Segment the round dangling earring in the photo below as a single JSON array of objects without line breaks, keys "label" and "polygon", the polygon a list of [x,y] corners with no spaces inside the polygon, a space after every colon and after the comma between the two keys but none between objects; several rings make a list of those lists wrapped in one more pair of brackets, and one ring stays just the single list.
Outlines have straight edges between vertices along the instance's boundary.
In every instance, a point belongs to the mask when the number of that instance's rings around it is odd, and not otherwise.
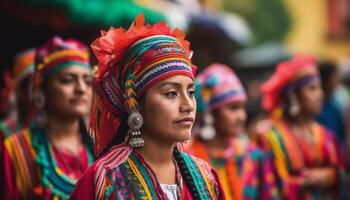
[{"label": "round dangling earring", "polygon": [[297,99],[295,94],[291,94],[289,97],[290,104],[289,111],[290,115],[294,117],[298,115],[300,112],[300,106]]},{"label": "round dangling earring", "polygon": [[201,138],[207,141],[212,140],[215,136],[215,130],[213,126],[214,120],[213,116],[210,113],[206,112],[203,117],[203,121],[204,125],[202,126],[200,130],[200,134]]},{"label": "round dangling earring", "polygon": [[47,122],[47,117],[46,113],[44,109],[45,103],[46,102],[44,94],[39,90],[36,90],[33,95],[33,99],[35,107],[37,108],[38,112],[35,118],[35,121],[40,128],[41,126],[41,128],[45,126]]},{"label": "round dangling earring", "polygon": [[142,115],[138,112],[132,112],[129,116],[127,120],[128,125],[130,129],[129,130],[129,145],[134,148],[139,148],[144,146],[144,140],[142,139],[140,130],[143,124],[143,119]]}]

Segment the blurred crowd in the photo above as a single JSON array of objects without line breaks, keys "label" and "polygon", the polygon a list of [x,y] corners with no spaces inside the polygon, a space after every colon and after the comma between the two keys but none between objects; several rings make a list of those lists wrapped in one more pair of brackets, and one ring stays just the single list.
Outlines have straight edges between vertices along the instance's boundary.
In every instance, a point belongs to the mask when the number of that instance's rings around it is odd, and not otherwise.
[{"label": "blurred crowd", "polygon": [[[267,51],[276,49],[279,45],[269,43],[260,50],[247,48],[232,56],[231,51],[260,42],[265,38],[252,39],[253,34],[241,18],[232,14],[221,16],[207,14],[200,15],[201,6],[193,1],[185,3],[164,2],[153,8],[158,12],[168,6],[177,7],[164,16],[155,14],[145,8],[134,7],[136,11],[140,9],[155,22],[164,20],[169,24],[189,31],[188,37],[178,30],[170,32],[165,24],[145,25],[142,17],[132,18],[133,24],[126,30],[112,28],[91,44],[82,42],[80,38],[68,39],[54,35],[36,47],[23,45],[20,51],[12,56],[12,65],[3,71],[0,107],[0,199],[69,199],[85,199],[83,192],[92,189],[86,183],[91,172],[89,166],[96,166],[106,160],[120,159],[124,152],[112,157],[110,152],[121,144],[125,144],[134,149],[143,148],[152,141],[143,134],[142,125],[150,123],[147,115],[159,120],[154,124],[163,124],[157,114],[163,111],[161,105],[146,111],[153,114],[139,114],[137,104],[144,106],[144,92],[152,91],[154,82],[171,79],[175,84],[179,75],[192,78],[194,90],[189,92],[196,99],[195,119],[191,125],[191,138],[177,141],[174,161],[181,172],[182,167],[176,156],[177,150],[201,159],[189,169],[189,176],[197,170],[205,178],[189,181],[180,173],[189,192],[181,195],[181,184],[176,181],[178,188],[174,192],[169,185],[160,184],[160,194],[157,188],[146,190],[145,196],[135,194],[138,190],[133,181],[138,180],[143,187],[155,184],[159,174],[153,167],[155,178],[150,175],[149,169],[140,167],[147,157],[140,153],[128,160],[130,167],[118,169],[121,174],[107,174],[108,182],[95,177],[95,185],[102,184],[92,198],[125,199],[147,199],[156,196],[160,199],[188,199],[187,195],[194,199],[265,199],[318,200],[327,199],[350,199],[350,175],[350,60],[345,59],[341,62],[322,58],[315,55],[298,53],[284,54],[282,49],[278,49],[279,57],[271,63],[266,62]],[[210,176],[203,171],[202,160],[213,168],[215,187],[209,188]],[[119,193],[107,187],[119,187],[125,182],[131,188]],[[222,45],[226,40],[213,41],[216,35],[234,41],[234,48],[228,44]],[[155,137],[154,144],[166,143],[170,137]],[[172,72],[163,72],[176,58],[176,65]],[[166,98],[175,98],[181,95],[173,91],[165,94]],[[237,68],[232,65],[231,58],[238,64],[247,68]],[[287,16],[282,15],[280,19],[289,25]],[[187,22],[189,15],[194,20],[189,28]],[[127,170],[140,171],[135,177]],[[194,52],[190,51],[188,45],[194,45]],[[117,164],[111,161],[108,170]],[[182,18],[171,17],[179,14],[184,14]],[[95,15],[97,21],[108,24]],[[77,10],[75,17],[82,17]],[[257,65],[270,67],[252,68]],[[150,178],[145,178],[142,173],[148,174]],[[125,2],[125,8],[132,6]],[[284,37],[279,32],[276,37]],[[163,63],[163,68],[155,69]],[[106,172],[97,172],[102,176]],[[146,0],[144,5],[151,4]],[[199,197],[192,194],[198,192]],[[203,195],[208,190],[208,196]]]}]

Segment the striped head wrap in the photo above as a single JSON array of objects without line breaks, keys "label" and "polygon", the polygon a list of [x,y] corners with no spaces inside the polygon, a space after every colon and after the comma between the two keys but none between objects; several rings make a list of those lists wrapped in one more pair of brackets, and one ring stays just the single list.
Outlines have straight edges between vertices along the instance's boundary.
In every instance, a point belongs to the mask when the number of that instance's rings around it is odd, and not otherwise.
[{"label": "striped head wrap", "polygon": [[320,79],[316,63],[314,58],[310,56],[296,56],[290,60],[280,63],[271,78],[264,83],[261,88],[263,97],[262,101],[262,105],[264,109],[270,112],[276,109],[280,105],[281,97],[282,93],[288,92],[292,92],[306,84],[310,83],[312,81]]},{"label": "striped head wrap", "polygon": [[67,67],[76,66],[86,67],[88,68],[90,67],[89,60],[89,54],[87,49],[85,45],[78,41],[73,39],[64,40],[58,36],[54,36],[54,37],[48,40],[47,43],[40,47],[36,51],[35,65],[34,80],[34,87],[38,88],[42,83],[45,79]]},{"label": "striped head wrap", "polygon": [[196,96],[198,107],[198,111],[201,112],[210,111],[233,102],[242,101],[247,101],[246,93],[239,79],[231,68],[225,65],[221,64],[215,63],[206,68],[203,72],[198,75],[196,79]]},{"label": "striped head wrap", "polygon": [[138,15],[135,21],[127,31],[122,28],[111,28],[92,43],[91,47],[99,62],[94,75],[94,86],[96,90],[93,101],[92,115],[90,121],[90,132],[95,140],[95,151],[98,155],[108,145],[115,136],[120,125],[120,121],[139,108],[137,101],[147,89],[160,81],[175,75],[183,75],[194,79],[194,67],[191,62],[190,57],[189,42],[184,39],[185,35],[177,29],[171,30],[164,22],[160,22],[154,25],[145,24],[143,15]]},{"label": "striped head wrap", "polygon": [[27,77],[32,75],[34,71],[34,65],[35,53],[35,49],[28,49],[26,50],[21,52],[16,55],[14,61],[13,69],[14,85],[16,87],[20,84],[22,80],[23,80]]}]

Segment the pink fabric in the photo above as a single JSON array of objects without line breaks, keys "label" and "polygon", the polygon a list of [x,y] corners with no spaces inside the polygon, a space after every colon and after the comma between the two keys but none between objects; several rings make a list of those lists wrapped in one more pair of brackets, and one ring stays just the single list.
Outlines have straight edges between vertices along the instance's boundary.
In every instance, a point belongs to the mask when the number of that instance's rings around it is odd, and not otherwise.
[{"label": "pink fabric", "polygon": [[52,148],[54,149],[54,154],[56,162],[59,167],[64,173],[65,174],[71,174],[77,179],[81,177],[81,176],[88,167],[88,156],[85,148],[82,148],[79,156],[76,156],[64,151],[60,151],[56,148]]}]

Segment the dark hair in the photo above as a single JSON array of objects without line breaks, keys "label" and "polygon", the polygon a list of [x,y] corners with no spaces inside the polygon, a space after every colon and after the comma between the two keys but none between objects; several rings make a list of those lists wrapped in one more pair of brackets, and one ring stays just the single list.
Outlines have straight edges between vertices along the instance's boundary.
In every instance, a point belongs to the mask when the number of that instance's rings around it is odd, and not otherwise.
[{"label": "dark hair", "polygon": [[92,152],[94,156],[94,152],[93,147],[94,146],[93,141],[91,137],[88,133],[87,131],[87,127],[83,119],[79,119],[79,133],[81,134],[83,143],[85,144],[90,151],[91,152]]},{"label": "dark hair", "polygon": [[319,70],[321,81],[322,88],[325,94],[325,96],[328,96],[332,91],[331,92],[329,86],[331,78],[331,77],[335,75],[338,71],[338,69],[335,63],[328,61],[324,62],[323,62],[318,65],[319,66]]},{"label": "dark hair", "polygon": [[97,156],[99,157],[103,155],[109,151],[112,146],[122,144],[125,140],[126,139],[128,130],[127,119],[128,118],[124,117],[121,120],[121,122],[119,128],[116,130],[118,134],[115,134],[114,138],[112,140],[107,146],[107,147],[103,149],[103,151]]}]

